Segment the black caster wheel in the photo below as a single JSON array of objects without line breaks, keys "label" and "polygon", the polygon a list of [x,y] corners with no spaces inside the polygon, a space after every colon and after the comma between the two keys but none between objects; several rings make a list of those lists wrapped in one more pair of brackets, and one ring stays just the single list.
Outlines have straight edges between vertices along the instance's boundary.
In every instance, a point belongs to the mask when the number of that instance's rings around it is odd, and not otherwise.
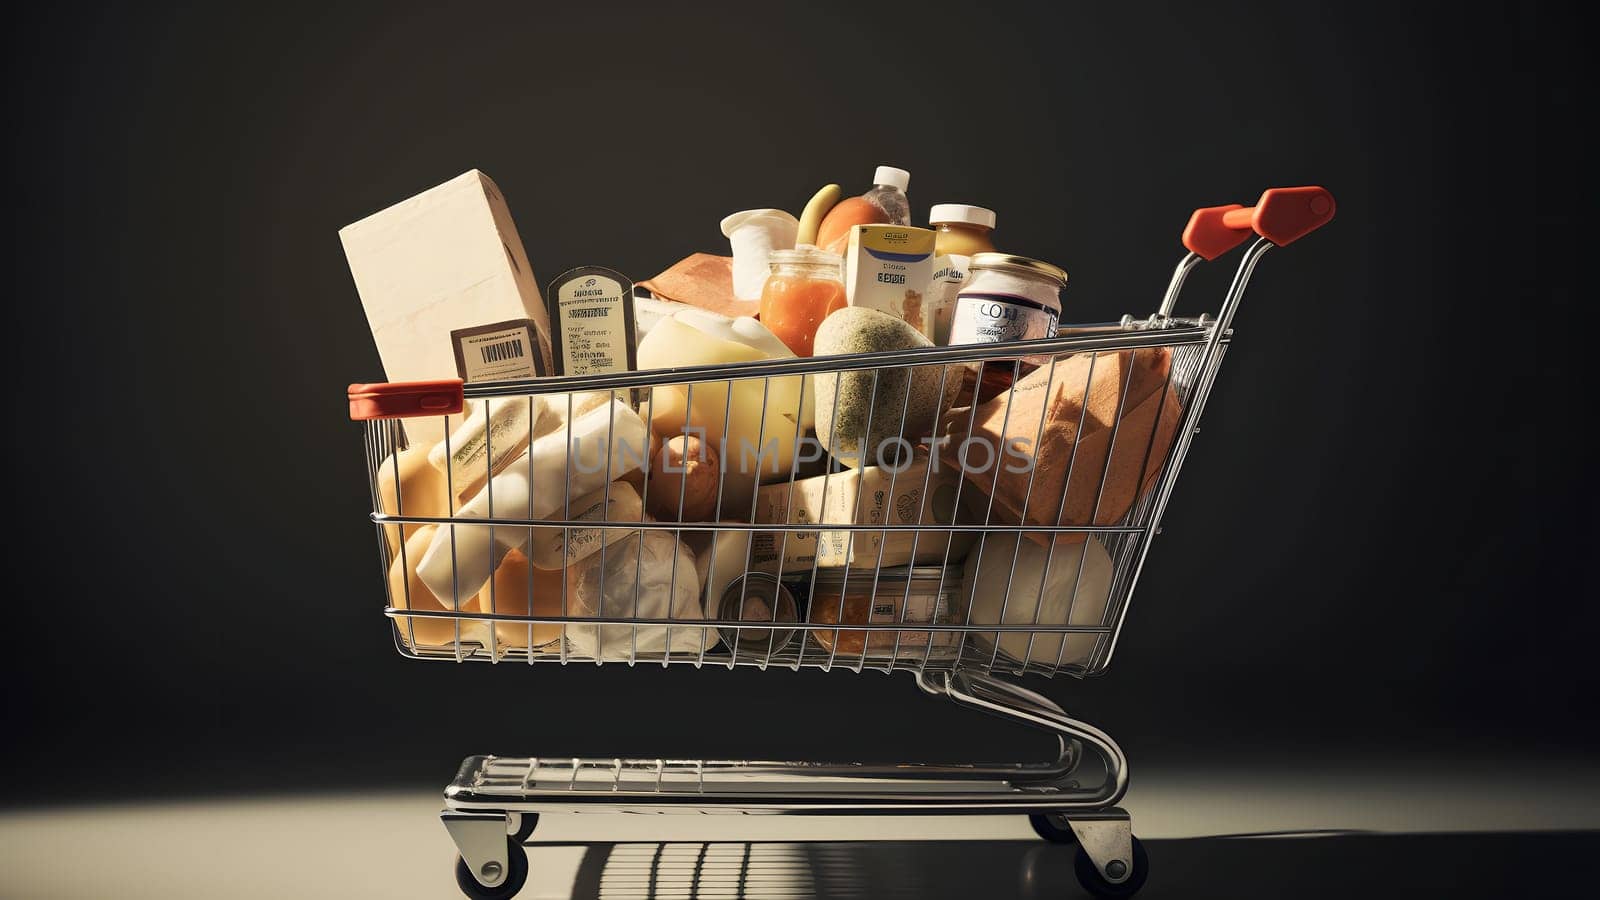
[{"label": "black caster wheel", "polygon": [[539,819],[538,813],[521,813],[520,825],[512,837],[515,843],[519,845],[526,843],[536,827]]},{"label": "black caster wheel", "polygon": [[1119,883],[1108,882],[1099,872],[1085,851],[1080,847],[1075,858],[1075,872],[1080,885],[1091,895],[1102,898],[1125,898],[1134,896],[1143,886],[1148,877],[1149,865],[1147,853],[1140,840],[1136,836],[1132,840],[1132,868],[1127,878]]},{"label": "black caster wheel", "polygon": [[1030,814],[1029,821],[1036,833],[1044,840],[1060,844],[1072,844],[1076,842],[1076,836],[1068,824],[1065,816],[1060,813]]},{"label": "black caster wheel", "polygon": [[465,896],[474,900],[510,900],[522,889],[528,877],[529,867],[526,855],[520,843],[513,837],[508,837],[508,851],[507,856],[509,869],[504,880],[495,887],[484,887],[477,881],[464,859],[458,856],[455,868],[455,875],[458,886]]}]

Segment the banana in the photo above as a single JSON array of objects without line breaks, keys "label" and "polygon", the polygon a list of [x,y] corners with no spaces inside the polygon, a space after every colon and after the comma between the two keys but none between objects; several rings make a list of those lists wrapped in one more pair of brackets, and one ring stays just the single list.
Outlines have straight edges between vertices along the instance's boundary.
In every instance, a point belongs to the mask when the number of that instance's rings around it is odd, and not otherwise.
[{"label": "banana", "polygon": [[842,190],[839,184],[827,184],[817,191],[807,204],[800,218],[796,241],[797,244],[815,244],[821,222],[826,215],[841,199]]}]

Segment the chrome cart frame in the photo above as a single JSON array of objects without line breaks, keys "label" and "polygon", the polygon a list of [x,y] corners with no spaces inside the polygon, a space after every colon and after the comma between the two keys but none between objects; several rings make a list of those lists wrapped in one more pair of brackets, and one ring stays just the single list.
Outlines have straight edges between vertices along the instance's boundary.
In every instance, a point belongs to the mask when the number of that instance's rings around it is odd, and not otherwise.
[{"label": "chrome cart frame", "polygon": [[[1148,318],[1022,343],[961,346],[466,386],[462,396],[475,401],[558,394],[688,387],[731,392],[735,382],[761,380],[763,424],[776,379],[871,373],[875,401],[881,373],[901,368],[941,367],[940,388],[965,366],[1004,366],[1020,377],[1025,361],[1047,360],[1052,379],[1059,360],[1082,354],[1159,353],[1171,362],[1160,405],[1171,392],[1182,410],[1164,455],[1150,435],[1135,483],[1147,486],[1115,521],[1102,521],[1098,495],[1089,522],[1062,524],[1072,467],[1052,524],[1033,523],[1024,502],[1020,521],[995,521],[991,499],[982,524],[826,524],[825,529],[858,535],[909,532],[947,538],[965,527],[982,531],[977,554],[994,535],[1046,532],[1054,559],[1057,539],[1104,543],[1111,566],[1106,603],[1093,622],[1041,622],[1048,562],[1031,622],[1006,617],[1017,554],[997,621],[949,621],[908,619],[905,607],[891,621],[845,621],[842,594],[837,618],[822,620],[748,619],[742,595],[738,618],[583,614],[535,614],[531,586],[526,607],[506,612],[490,586],[482,600],[457,590],[449,609],[427,611],[406,588],[386,605],[400,653],[415,659],[490,662],[605,662],[910,671],[924,692],[1052,734],[1060,753],[1046,762],[1010,765],[881,765],[639,758],[468,757],[447,789],[441,818],[460,852],[457,879],[469,897],[511,897],[528,875],[522,850],[540,814],[595,811],[774,814],[1015,813],[1028,815],[1045,839],[1079,844],[1078,879],[1097,896],[1129,896],[1143,884],[1148,865],[1121,802],[1129,784],[1127,757],[1112,738],[1039,694],[1002,680],[997,674],[1093,675],[1105,671],[1114,653],[1132,596],[1230,341],[1232,321],[1257,263],[1271,248],[1289,243],[1332,219],[1333,199],[1319,187],[1268,190],[1254,208],[1231,206],[1198,210],[1183,237],[1190,251],[1177,265],[1157,312]],[[770,524],[592,519],[494,515],[485,518],[405,515],[403,499],[392,512],[380,501],[380,481],[391,475],[399,483],[397,452],[405,440],[397,418],[367,415],[367,450],[383,570],[407,566],[405,543],[385,538],[401,526],[508,529],[559,528],[619,528],[676,533],[708,531],[793,531]],[[1179,319],[1171,316],[1185,281],[1197,264],[1224,252],[1258,234],[1244,254],[1215,318]],[[538,647],[533,638],[534,624],[563,627],[609,625],[632,629],[632,648],[584,656],[566,639]],[[673,648],[672,630],[770,635],[765,652],[704,638],[689,653]],[[429,645],[413,629],[430,618],[453,621],[453,639]],[[665,650],[646,653],[638,650],[642,628],[667,629]],[[1124,383],[1108,438],[1114,453],[1128,388]],[[842,649],[841,630],[862,635],[859,653]],[[774,649],[779,631],[798,635],[798,649]],[[1001,648],[1012,633],[1030,636],[1022,652]],[[1079,551],[1074,596],[1083,577],[1087,547]],[[1080,636],[1082,652],[1067,658],[1068,635]],[[892,651],[871,642],[881,634],[894,634]],[[861,570],[877,593],[880,568]],[[1035,641],[1061,648],[1035,659]],[[1111,463],[1098,475],[1103,492]]]}]

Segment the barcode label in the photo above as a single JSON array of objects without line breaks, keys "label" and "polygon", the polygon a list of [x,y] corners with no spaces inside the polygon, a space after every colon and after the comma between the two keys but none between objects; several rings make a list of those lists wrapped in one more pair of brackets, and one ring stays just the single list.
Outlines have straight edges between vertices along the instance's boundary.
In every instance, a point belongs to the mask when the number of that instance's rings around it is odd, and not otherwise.
[{"label": "barcode label", "polygon": [[512,340],[485,346],[480,348],[482,355],[482,360],[484,364],[496,363],[514,359],[519,359],[525,356],[523,342],[519,340]]},{"label": "barcode label", "polygon": [[542,375],[534,343],[535,331],[526,319],[452,331],[458,374],[468,383],[533,378]]}]

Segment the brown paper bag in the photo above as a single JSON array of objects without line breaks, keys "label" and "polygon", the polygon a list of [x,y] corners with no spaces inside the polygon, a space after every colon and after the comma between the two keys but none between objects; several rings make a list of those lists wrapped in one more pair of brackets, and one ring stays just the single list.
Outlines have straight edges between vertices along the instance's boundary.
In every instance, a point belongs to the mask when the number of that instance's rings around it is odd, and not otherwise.
[{"label": "brown paper bag", "polygon": [[[950,440],[940,451],[943,462],[961,468],[968,480],[993,498],[991,520],[1008,524],[1066,525],[1113,525],[1121,521],[1141,494],[1151,488],[1172,445],[1181,416],[1181,407],[1169,382],[1172,354],[1164,348],[1077,354],[1039,368],[1016,382],[1014,388],[973,409],[952,410],[948,417]],[[1043,543],[1046,536],[1030,532],[1029,537]],[[1116,424],[1119,402],[1122,410],[1120,426]]]},{"label": "brown paper bag", "polygon": [[731,317],[756,316],[759,311],[759,301],[743,301],[734,297],[732,282],[732,258],[702,253],[694,253],[673,265],[653,278],[639,283],[660,298],[685,303]]}]

